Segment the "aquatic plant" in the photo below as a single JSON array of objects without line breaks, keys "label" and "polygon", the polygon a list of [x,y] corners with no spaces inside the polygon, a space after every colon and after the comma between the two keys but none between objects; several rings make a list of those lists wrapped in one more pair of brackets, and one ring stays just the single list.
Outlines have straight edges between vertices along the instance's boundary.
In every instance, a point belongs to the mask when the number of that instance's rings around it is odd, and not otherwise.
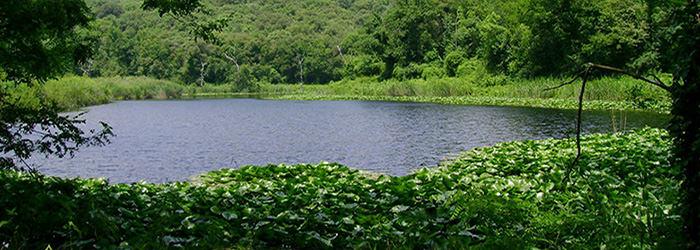
[{"label": "aquatic plant", "polygon": [[506,248],[601,248],[606,246],[638,248],[679,246],[681,225],[678,208],[679,170],[669,164],[670,142],[666,131],[654,129],[645,129],[623,134],[599,134],[585,137],[581,168],[566,186],[561,183],[564,171],[574,154],[573,139],[509,142],[470,151],[453,161],[434,168],[423,169],[404,177],[372,175],[334,163],[256,166],[219,170],[204,174],[190,182],[113,184],[101,179],[65,179],[7,171],[0,171],[0,245],[11,248],[44,248],[48,245],[64,248],[164,248],[168,247],[203,248],[235,247],[248,248],[434,248],[461,247]]}]

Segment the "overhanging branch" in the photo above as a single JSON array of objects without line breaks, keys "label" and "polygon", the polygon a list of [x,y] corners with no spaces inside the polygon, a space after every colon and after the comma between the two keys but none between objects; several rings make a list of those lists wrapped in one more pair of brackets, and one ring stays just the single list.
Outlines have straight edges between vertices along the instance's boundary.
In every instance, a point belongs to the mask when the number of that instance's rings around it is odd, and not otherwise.
[{"label": "overhanging branch", "polygon": [[594,68],[606,71],[622,74],[633,77],[633,78],[652,84],[665,90],[669,92],[671,91],[671,87],[662,82],[658,77],[654,76],[654,80],[651,80],[637,74],[625,71],[625,70],[609,66],[591,63],[588,63],[587,66],[589,68]]},{"label": "overhanging branch", "polygon": [[672,91],[672,87],[667,85],[657,77],[652,74],[653,80],[649,79],[637,74],[628,72],[622,69],[609,66],[591,63],[587,63],[584,70],[576,75],[574,78],[557,86],[544,89],[546,91],[557,89],[567,85],[573,84],[577,79],[582,79],[582,83],[578,99],[578,106],[576,122],[576,156],[568,170],[564,179],[563,182],[566,183],[570,177],[570,173],[579,162],[581,157],[581,153],[582,149],[581,144],[581,134],[583,103],[584,96],[587,82],[588,82],[590,75],[592,69],[596,69],[626,75],[638,80],[651,84],[670,92]]}]

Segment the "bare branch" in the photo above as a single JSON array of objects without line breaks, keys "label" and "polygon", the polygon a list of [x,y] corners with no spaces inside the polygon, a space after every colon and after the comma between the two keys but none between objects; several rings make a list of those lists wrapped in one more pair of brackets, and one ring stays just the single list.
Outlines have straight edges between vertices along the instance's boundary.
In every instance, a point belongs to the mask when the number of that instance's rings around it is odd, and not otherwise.
[{"label": "bare branch", "polygon": [[222,55],[228,60],[234,63],[236,67],[238,72],[240,73],[240,66],[237,61],[236,58],[235,58],[231,56],[227,53],[226,52],[222,52]]},{"label": "bare branch", "polygon": [[544,89],[546,91],[548,91],[556,89],[563,87],[567,85],[573,84],[575,81],[581,77],[581,72],[574,77],[574,78],[567,82],[561,84],[557,86]]},{"label": "bare branch", "polygon": [[[582,79],[582,83],[578,100],[578,105],[576,125],[576,130],[575,128],[576,136],[576,143],[577,151],[576,156],[570,167],[567,170],[565,178],[562,182],[566,183],[570,177],[571,172],[578,164],[580,160],[581,156],[582,149],[581,144],[581,134],[582,120],[583,102],[585,90],[587,84],[590,71],[590,68],[587,68],[579,75]],[[574,80],[579,78],[577,76]]]},{"label": "bare branch", "polygon": [[651,80],[637,74],[631,73],[621,69],[609,66],[591,63],[588,63],[587,66],[591,68],[594,68],[603,70],[622,74],[630,76],[638,80],[639,80],[652,84],[665,90],[669,92],[671,92],[671,87],[662,82],[658,77],[654,76],[655,80]]},{"label": "bare branch", "polygon": [[586,85],[589,79],[591,70],[596,69],[627,75],[639,80],[652,84],[665,90],[671,93],[672,87],[667,85],[657,77],[653,75],[654,81],[637,74],[631,73],[621,69],[613,67],[591,63],[587,63],[583,71],[570,81],[562,84],[558,86],[546,89],[547,90],[555,89],[574,83],[577,79],[582,78],[582,84],[578,100],[578,106],[576,122],[576,143],[577,151],[576,156],[570,167],[567,171],[566,175],[562,182],[567,183],[570,177],[571,172],[578,164],[580,160],[582,148],[581,143],[581,135],[583,103]]}]

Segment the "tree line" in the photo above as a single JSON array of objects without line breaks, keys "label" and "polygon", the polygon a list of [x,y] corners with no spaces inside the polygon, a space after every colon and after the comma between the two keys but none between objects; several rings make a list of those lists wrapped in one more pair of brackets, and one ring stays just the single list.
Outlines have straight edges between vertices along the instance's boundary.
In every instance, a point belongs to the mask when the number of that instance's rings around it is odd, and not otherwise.
[{"label": "tree line", "polygon": [[389,5],[384,1],[354,0],[333,1],[329,0],[301,1],[285,1],[279,0],[267,1],[214,0],[203,3],[210,13],[204,18],[226,17],[226,24],[223,30],[216,32],[217,43],[194,39],[188,28],[189,23],[180,21],[178,16],[165,14],[161,19],[157,13],[141,10],[141,0],[125,0],[121,1],[88,1],[95,15],[93,34],[96,38],[97,52],[91,61],[77,72],[91,76],[118,76],[139,75],[179,81],[189,84],[218,83],[237,83],[244,87],[253,82],[287,83],[306,82],[324,83],[342,78],[343,60],[343,39],[350,33],[362,26],[375,13],[381,13]]},{"label": "tree line", "polygon": [[671,72],[674,59],[672,37],[680,28],[672,22],[674,10],[682,7],[685,1],[645,0],[498,0],[494,1],[416,0],[307,0],[303,1],[213,0],[204,2],[209,17],[225,17],[225,27],[216,33],[216,42],[193,39],[187,24],[174,15],[166,15],[160,19],[157,13],[142,10],[140,0],[105,1],[91,0],[89,4],[95,16],[90,32],[97,49],[94,58],[77,69],[75,73],[93,76],[143,76],[174,80],[189,84],[219,83],[235,83],[242,88],[249,88],[256,82],[283,83],[327,83],[345,78],[372,77],[400,79],[458,77],[478,71],[509,77],[557,76],[575,74],[581,64],[591,61],[633,70],[638,73]]}]

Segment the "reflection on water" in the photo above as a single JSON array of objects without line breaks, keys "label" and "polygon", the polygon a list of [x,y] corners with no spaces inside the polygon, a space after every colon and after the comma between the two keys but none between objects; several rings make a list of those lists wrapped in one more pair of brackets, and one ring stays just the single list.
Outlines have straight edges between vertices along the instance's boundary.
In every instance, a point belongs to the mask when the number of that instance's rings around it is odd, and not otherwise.
[{"label": "reflection on water", "polygon": [[[396,175],[404,175],[422,166],[433,166],[446,157],[475,147],[492,145],[499,142],[569,136],[573,133],[575,112],[570,110],[526,108],[436,105],[432,104],[347,101],[281,101],[246,99],[220,99],[216,100],[142,101],[127,101],[92,107],[86,117],[90,122],[107,121],[117,135],[111,144],[104,147],[82,149],[73,159],[33,159],[44,173],[66,177],[106,177],[115,182],[130,182],[142,180],[153,182],[184,180],[194,175],[221,168],[253,164],[339,162],[356,168]],[[627,129],[647,126],[662,127],[668,118],[657,114],[638,112],[628,112],[623,115],[616,113],[616,130],[621,126],[623,117]],[[587,133],[612,131],[613,124],[610,111],[584,112],[584,129]]]}]

